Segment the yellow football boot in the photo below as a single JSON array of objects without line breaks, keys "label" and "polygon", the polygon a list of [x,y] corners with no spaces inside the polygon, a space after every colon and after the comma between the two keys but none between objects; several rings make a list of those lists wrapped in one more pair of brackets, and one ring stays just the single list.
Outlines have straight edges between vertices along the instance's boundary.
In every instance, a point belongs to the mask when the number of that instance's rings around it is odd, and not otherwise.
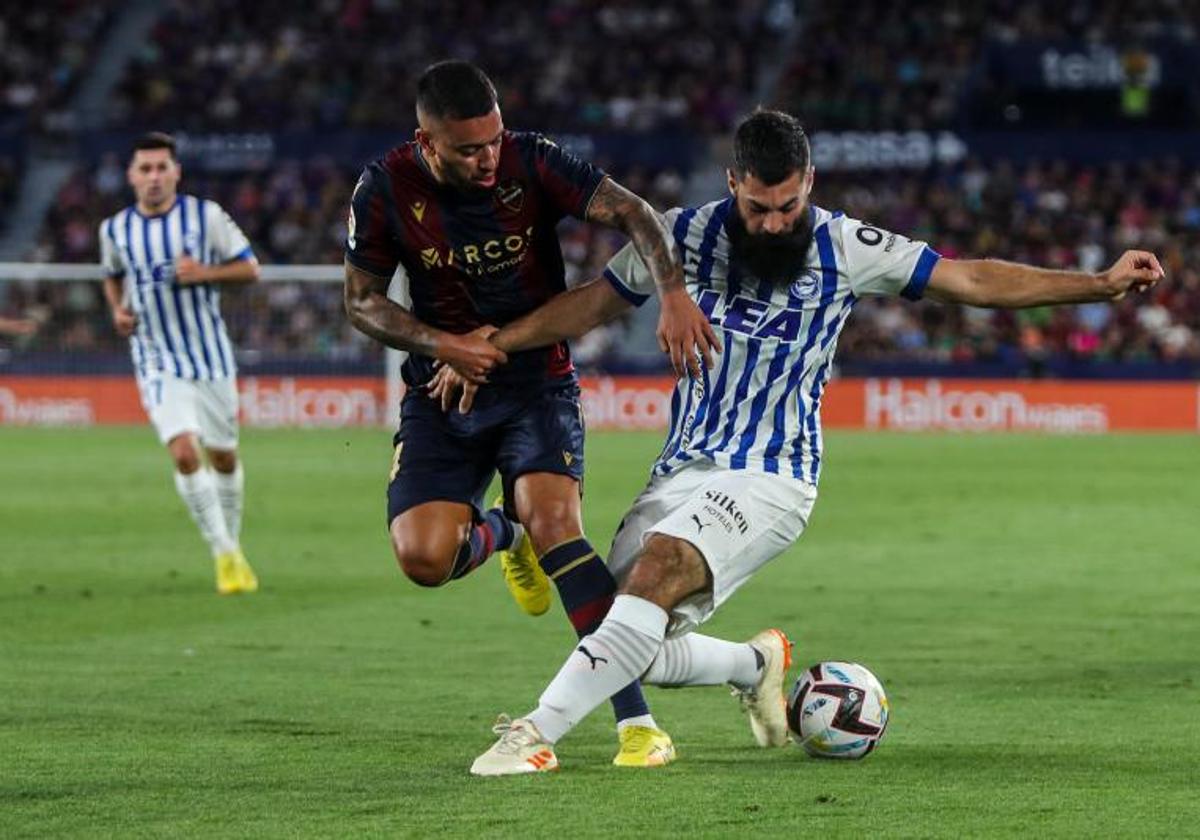
[{"label": "yellow football boot", "polygon": [[232,551],[219,553],[215,558],[216,578],[217,592],[222,595],[257,592],[259,586],[257,578],[240,548]]},{"label": "yellow football boot", "polygon": [[[540,616],[548,610],[551,602],[550,581],[540,566],[538,559],[528,535],[523,526],[518,523],[512,523],[518,533],[512,548],[498,552],[504,580],[513,598],[524,612],[532,616]],[[496,500],[495,506],[503,508],[503,498]]]},{"label": "yellow football boot", "polygon": [[676,752],[670,737],[666,732],[655,728],[643,726],[626,726],[619,730],[619,750],[612,763],[616,766],[625,767],[661,767],[675,760]]}]

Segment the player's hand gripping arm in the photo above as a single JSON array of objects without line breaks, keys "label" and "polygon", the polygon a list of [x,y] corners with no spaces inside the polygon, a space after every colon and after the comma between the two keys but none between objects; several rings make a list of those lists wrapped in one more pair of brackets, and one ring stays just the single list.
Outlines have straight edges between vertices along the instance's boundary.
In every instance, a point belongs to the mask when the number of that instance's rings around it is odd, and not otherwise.
[{"label": "player's hand gripping arm", "polygon": [[697,351],[702,355],[707,366],[712,368],[712,353],[721,351],[720,343],[711,325],[686,290],[682,268],[675,260],[671,244],[671,234],[661,216],[642,199],[607,177],[598,187],[588,207],[587,220],[622,230],[630,239],[655,281],[661,309],[657,333],[660,349],[669,354],[675,373],[682,376],[686,368],[698,377],[700,373]]},{"label": "player's hand gripping arm", "polygon": [[122,337],[129,337],[134,331],[137,321],[136,316],[124,304],[122,299],[123,291],[123,280],[118,277],[105,277],[103,281],[103,291],[109,307],[114,328],[118,335]]},{"label": "player's hand gripping arm", "polygon": [[1125,252],[1108,270],[1096,274],[1045,269],[997,260],[959,260],[941,259],[934,268],[926,292],[926,297],[943,302],[957,302],[981,307],[1020,308],[1047,305],[1118,300],[1131,290],[1143,291],[1153,287],[1165,274],[1156,256],[1151,252],[1130,250]]},{"label": "player's hand gripping arm", "polygon": [[[508,353],[549,345],[579,337],[599,325],[613,319],[633,306],[614,290],[611,284],[603,279],[596,279],[560,294],[533,311],[490,335],[491,342]],[[448,411],[460,389],[459,411],[465,414],[471,409],[477,388],[473,383],[467,382],[453,370],[443,367],[436,372],[429,385],[429,395],[441,403],[443,410]]]},{"label": "player's hand gripping arm", "polygon": [[210,283],[246,284],[257,282],[261,273],[258,261],[254,258],[236,259],[220,265],[202,264],[190,256],[182,255],[176,262],[176,280],[183,285]]},{"label": "player's hand gripping arm", "polygon": [[486,382],[486,374],[496,366],[507,361],[507,355],[478,332],[456,335],[426,325],[405,308],[387,298],[388,279],[371,274],[345,263],[344,305],[349,318],[357,329],[389,347],[430,356],[451,366],[467,379],[476,383]]}]

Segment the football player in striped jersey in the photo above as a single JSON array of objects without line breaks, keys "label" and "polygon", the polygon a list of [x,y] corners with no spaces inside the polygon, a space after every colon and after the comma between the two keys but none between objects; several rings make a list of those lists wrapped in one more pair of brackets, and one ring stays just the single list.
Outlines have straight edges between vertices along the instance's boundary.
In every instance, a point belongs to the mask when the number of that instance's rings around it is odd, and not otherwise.
[{"label": "football player in striped jersey", "polygon": [[[682,376],[675,389],[668,437],[646,487],[625,516],[607,558],[620,590],[601,627],[580,641],[531,712],[496,729],[501,739],[470,768],[476,775],[508,775],[557,767],[553,746],[611,692],[633,679],[669,686],[731,684],[748,712],[754,736],[762,747],[786,744],[787,728],[782,688],[792,646],[779,630],[765,630],[744,644],[702,635],[694,631],[756,571],[800,539],[816,499],[822,451],[820,404],[841,328],[861,295],[884,295],[1010,308],[1116,299],[1153,286],[1164,274],[1158,260],[1149,252],[1128,251],[1101,274],[1048,270],[993,260],[950,260],[925,244],[813,205],[808,201],[814,178],[807,139],[798,121],[784,113],[764,110],[747,117],[736,130],[728,198],[666,214],[682,261],[688,290],[716,329],[724,347],[719,365]],[[602,278],[572,289],[490,337],[506,353],[571,339],[647,300],[654,288],[635,253],[627,249],[614,256]],[[454,386],[447,372],[433,389],[441,395]]]},{"label": "football player in striped jersey", "polygon": [[134,146],[126,175],[137,201],[100,223],[99,236],[105,293],[115,330],[129,340],[135,376],[143,407],[175,466],[174,485],[214,556],[217,591],[222,594],[255,592],[259,584],[241,549],[239,536],[243,509],[244,475],[238,454],[238,400],[234,354],[220,310],[220,288],[232,284],[247,284],[259,279],[259,266],[245,235],[218,203],[176,191],[182,173],[172,136],[156,132],[143,135]]}]

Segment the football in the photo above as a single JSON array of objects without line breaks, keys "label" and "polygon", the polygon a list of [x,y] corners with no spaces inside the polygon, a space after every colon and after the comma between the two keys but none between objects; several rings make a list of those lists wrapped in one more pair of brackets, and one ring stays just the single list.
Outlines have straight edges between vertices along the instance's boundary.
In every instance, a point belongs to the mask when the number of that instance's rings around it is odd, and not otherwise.
[{"label": "football", "polygon": [[821,662],[807,669],[797,680],[788,697],[787,706],[788,724],[795,742],[811,755],[819,758],[860,759],[871,753],[883,737],[889,718],[889,704],[882,685],[872,672],[860,664],[841,662]]}]

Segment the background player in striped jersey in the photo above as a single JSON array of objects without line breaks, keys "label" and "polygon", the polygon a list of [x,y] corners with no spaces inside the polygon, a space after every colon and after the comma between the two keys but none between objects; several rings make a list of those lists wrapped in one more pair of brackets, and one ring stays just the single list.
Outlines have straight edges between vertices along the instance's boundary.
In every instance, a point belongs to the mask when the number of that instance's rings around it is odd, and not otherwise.
[{"label": "background player in striped jersey", "polygon": [[214,556],[218,593],[256,592],[259,584],[241,549],[239,539],[243,506],[244,474],[237,451],[238,438],[236,369],[233,351],[220,313],[219,285],[253,283],[259,276],[258,264],[245,235],[217,203],[176,192],[181,173],[172,136],[151,132],[136,142],[126,174],[137,201],[102,222],[99,232],[105,293],[116,332],[129,338],[137,385],[144,408],[175,465],[175,486]]},{"label": "background player in striped jersey", "polygon": [[[684,262],[688,290],[721,333],[725,348],[718,368],[680,379],[673,402],[670,433],[647,486],[624,518],[608,558],[621,592],[600,627],[577,646],[529,715],[499,727],[500,741],[475,761],[472,772],[483,776],[530,772],[557,767],[553,745],[616,688],[637,677],[656,685],[732,684],[741,697],[760,746],[782,745],[788,737],[781,686],[790,658],[789,643],[779,630],[764,631],[742,645],[691,632],[765,563],[789,547],[804,531],[816,497],[822,447],[819,408],[840,331],[859,296],[881,294],[994,307],[1018,307],[1118,299],[1131,290],[1152,287],[1164,274],[1154,254],[1130,250],[1102,274],[1055,271],[990,260],[945,260],[926,245],[809,204],[813,176],[807,140],[797,120],[781,112],[759,111],[743,121],[736,131],[728,199],[667,214]],[[652,288],[637,255],[627,249],[613,258],[603,278],[575,288],[491,337],[506,352],[572,338],[646,300]]]},{"label": "background player in striped jersey", "polygon": [[[533,310],[565,289],[564,265],[555,225],[568,215],[624,231],[643,258],[664,306],[659,339],[678,365],[716,342],[710,326],[684,289],[682,272],[671,256],[670,234],[650,206],[593,166],[537,134],[506,130],[493,84],[480,69],[462,60],[433,64],[417,82],[417,136],[366,167],[353,193],[346,246],[346,308],[354,326],[390,347],[410,351],[402,369],[406,385],[388,490],[387,516],[393,551],[404,573],[419,585],[435,587],[467,575],[498,550],[510,589],[525,611],[535,615],[547,611],[552,578],[574,628],[581,637],[595,629],[611,602],[616,582],[584,535],[580,510],[584,433],[576,375],[566,343],[506,356],[486,340],[486,333]],[[624,766],[658,766],[674,757],[670,738],[656,727],[635,678],[613,692],[621,746],[614,763]],[[471,416],[445,414],[425,390],[439,362],[475,380],[492,379]],[[402,264],[413,303],[411,311],[386,298],[389,281]],[[483,510],[483,494],[497,469],[502,477],[506,507]]]}]

